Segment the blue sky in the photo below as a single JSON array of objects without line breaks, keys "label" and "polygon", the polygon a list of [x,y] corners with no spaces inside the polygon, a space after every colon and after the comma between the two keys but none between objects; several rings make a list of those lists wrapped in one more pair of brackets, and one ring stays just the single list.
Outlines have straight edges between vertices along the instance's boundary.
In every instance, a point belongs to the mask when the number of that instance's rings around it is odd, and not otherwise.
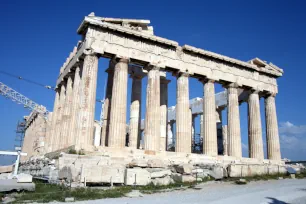
[{"label": "blue sky", "polygon": [[[31,79],[47,85],[54,85],[61,66],[80,38],[76,33],[77,29],[83,18],[91,12],[95,12],[97,16],[124,18],[150,19],[154,29],[155,35],[177,41],[182,45],[187,44],[222,54],[245,61],[257,57],[275,64],[284,69],[284,76],[278,79],[279,91],[277,98],[277,106],[282,152],[282,156],[291,159],[306,159],[306,110],[304,106],[306,101],[305,88],[305,81],[306,69],[304,61],[306,57],[306,2],[301,0],[283,1],[244,1],[240,0],[226,1],[198,1],[194,0],[184,1],[158,1],[92,1],[24,1],[2,0],[0,4],[0,34],[1,44],[0,55],[1,63],[0,70],[5,71]],[[29,113],[29,111],[7,99],[0,97],[0,150],[14,149],[16,122]],[[37,102],[46,106],[49,110],[53,109],[54,92],[34,85],[5,76],[0,74],[0,81],[8,85]],[[247,156],[247,104],[242,104],[240,108],[241,112],[241,124],[244,155]],[[106,75],[104,71],[108,63],[106,59],[100,59],[97,98],[104,97],[103,89]],[[201,97],[203,92],[201,84],[196,79],[190,79],[190,98]],[[172,81],[169,85],[169,105],[175,105],[176,78],[169,76]],[[223,91],[222,86],[216,85],[216,91]],[[263,101],[261,101],[262,118],[264,118]],[[8,160],[0,156],[0,163],[4,163]],[[99,117],[99,103],[95,116]],[[145,91],[146,79],[143,83]],[[129,80],[129,89],[131,86],[131,80]],[[197,125],[196,132],[200,131]],[[144,109],[144,99],[142,104]]]}]

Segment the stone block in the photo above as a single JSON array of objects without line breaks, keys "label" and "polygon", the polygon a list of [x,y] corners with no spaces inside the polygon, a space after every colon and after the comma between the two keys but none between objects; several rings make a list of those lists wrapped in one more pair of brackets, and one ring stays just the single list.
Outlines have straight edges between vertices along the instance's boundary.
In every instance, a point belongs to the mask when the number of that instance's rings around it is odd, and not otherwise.
[{"label": "stone block", "polygon": [[162,178],[158,178],[152,179],[152,183],[156,186],[161,185],[168,185],[175,182],[173,180],[170,176],[166,176]]},{"label": "stone block", "polygon": [[64,167],[60,170],[59,171],[58,175],[59,179],[64,179],[70,181],[77,181],[79,179],[80,171],[81,170],[77,170],[74,166],[66,166]]},{"label": "stone block", "polygon": [[3,173],[11,173],[13,170],[13,165],[8,165],[10,166],[0,166],[0,174]]},{"label": "stone block", "polygon": [[229,165],[228,169],[228,173],[229,177],[242,177],[259,175],[270,174],[274,174],[278,172],[278,171],[271,170],[270,168],[265,166],[266,165]]},{"label": "stone block", "polygon": [[193,174],[202,173],[204,172],[204,170],[199,168],[197,169],[193,169],[192,172]]},{"label": "stone block", "polygon": [[143,194],[138,190],[132,190],[132,191],[126,194],[125,196],[131,198],[139,197],[143,197]]},{"label": "stone block", "polygon": [[224,176],[224,172],[222,167],[216,166],[211,170],[208,172],[210,172],[209,175],[214,178],[217,179],[222,179]]},{"label": "stone block", "polygon": [[145,159],[133,159],[129,164],[128,166],[131,167],[148,167],[148,161]]},{"label": "stone block", "polygon": [[6,179],[4,180],[0,180],[0,192],[6,192],[14,190],[19,191],[24,191],[22,190],[29,191],[34,191],[35,189],[35,183],[18,183],[16,179]]},{"label": "stone block", "polygon": [[32,176],[28,174],[20,173],[22,174],[18,174],[17,177],[17,183],[32,183]]},{"label": "stone block", "polygon": [[126,169],[125,180],[125,185],[147,185],[151,183],[151,176],[150,172],[149,172],[145,169],[137,168],[133,168],[131,169]]},{"label": "stone block", "polygon": [[86,181],[88,182],[97,183],[124,183],[124,181],[125,167],[121,166],[90,166],[92,167],[87,167],[83,168],[83,172],[81,178],[82,181],[84,181],[84,177],[86,177]]},{"label": "stone block", "polygon": [[187,182],[192,182],[196,181],[196,178],[191,175],[184,175],[177,173],[173,173],[171,176],[172,179],[176,182],[184,182],[182,183]]},{"label": "stone block", "polygon": [[167,176],[170,176],[171,175],[171,171],[167,169],[164,170],[151,172],[151,178],[159,178]]},{"label": "stone block", "polygon": [[67,197],[66,199],[65,197],[65,202],[74,202],[75,201],[74,197]]},{"label": "stone block", "polygon": [[147,163],[149,168],[165,168],[166,166],[164,162],[160,159],[149,159]]},{"label": "stone block", "polygon": [[5,179],[9,179],[7,178],[11,177],[11,173],[1,173],[0,176],[0,180]]},{"label": "stone block", "polygon": [[177,166],[175,167],[177,172],[177,173],[184,174],[191,174],[193,169],[193,166],[190,164],[182,164],[184,165]]}]

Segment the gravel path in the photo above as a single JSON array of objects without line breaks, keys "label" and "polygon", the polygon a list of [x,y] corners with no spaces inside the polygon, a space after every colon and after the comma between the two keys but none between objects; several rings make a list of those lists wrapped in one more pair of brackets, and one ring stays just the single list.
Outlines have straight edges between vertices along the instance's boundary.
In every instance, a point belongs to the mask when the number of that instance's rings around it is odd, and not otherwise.
[{"label": "gravel path", "polygon": [[148,195],[144,195],[144,197],[132,198],[126,198],[108,199],[77,202],[75,203],[82,204],[146,204],[189,204],[211,203],[216,204],[238,204],[242,203],[251,204],[283,204],[287,203],[294,204],[306,204],[306,179],[286,179],[284,180],[262,181],[252,182],[246,185],[237,185],[229,183],[216,183],[202,184],[199,186],[203,189],[198,190],[190,189],[183,191],[177,191],[165,193],[161,193]]}]

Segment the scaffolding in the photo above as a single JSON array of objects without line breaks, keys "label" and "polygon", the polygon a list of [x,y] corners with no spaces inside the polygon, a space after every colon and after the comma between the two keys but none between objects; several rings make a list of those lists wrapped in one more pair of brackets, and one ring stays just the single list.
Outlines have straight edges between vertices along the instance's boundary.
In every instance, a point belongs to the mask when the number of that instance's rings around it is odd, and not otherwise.
[{"label": "scaffolding", "polygon": [[23,143],[25,132],[25,128],[26,124],[25,120],[21,121],[18,121],[16,129],[15,146],[14,144],[16,150],[16,148],[21,148]]}]

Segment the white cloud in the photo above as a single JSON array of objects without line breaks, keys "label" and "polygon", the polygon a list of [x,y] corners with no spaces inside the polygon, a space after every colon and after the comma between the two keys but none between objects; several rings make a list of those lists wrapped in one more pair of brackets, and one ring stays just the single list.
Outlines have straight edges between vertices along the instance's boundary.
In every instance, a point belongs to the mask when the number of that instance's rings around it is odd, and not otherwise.
[{"label": "white cloud", "polygon": [[301,134],[306,133],[306,125],[303,125],[297,126],[293,124],[288,121],[286,122],[284,122],[280,123],[280,125],[279,130],[280,134]]},{"label": "white cloud", "polygon": [[286,122],[281,122],[279,128],[280,138],[282,157],[288,158],[292,160],[306,160],[306,125],[300,125],[300,126],[292,124],[292,123],[288,121]]}]

